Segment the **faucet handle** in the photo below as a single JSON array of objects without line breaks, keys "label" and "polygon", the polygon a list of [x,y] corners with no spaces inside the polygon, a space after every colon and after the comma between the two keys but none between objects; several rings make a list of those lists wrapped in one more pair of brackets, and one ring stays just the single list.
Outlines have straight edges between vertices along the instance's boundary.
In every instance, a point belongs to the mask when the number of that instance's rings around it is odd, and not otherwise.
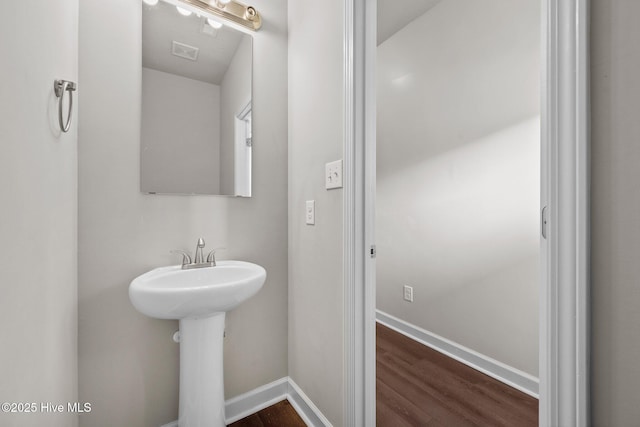
[{"label": "faucet handle", "polygon": [[185,251],[181,250],[171,250],[170,252],[175,254],[179,254],[183,256],[182,264],[183,266],[189,264],[193,263],[192,262],[190,254]]},{"label": "faucet handle", "polygon": [[215,262],[215,255],[216,251],[221,250],[225,250],[227,249],[223,247],[219,247],[212,250],[211,250],[207,256],[206,262],[208,263],[212,263],[215,267],[216,260]]}]

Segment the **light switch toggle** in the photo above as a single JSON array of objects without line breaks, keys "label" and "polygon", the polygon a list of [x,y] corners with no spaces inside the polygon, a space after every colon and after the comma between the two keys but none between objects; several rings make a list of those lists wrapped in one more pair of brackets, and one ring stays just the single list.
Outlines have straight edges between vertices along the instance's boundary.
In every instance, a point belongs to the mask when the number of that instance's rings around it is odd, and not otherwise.
[{"label": "light switch toggle", "polygon": [[326,164],[325,169],[325,183],[326,189],[343,188],[343,160],[338,160],[333,162]]}]

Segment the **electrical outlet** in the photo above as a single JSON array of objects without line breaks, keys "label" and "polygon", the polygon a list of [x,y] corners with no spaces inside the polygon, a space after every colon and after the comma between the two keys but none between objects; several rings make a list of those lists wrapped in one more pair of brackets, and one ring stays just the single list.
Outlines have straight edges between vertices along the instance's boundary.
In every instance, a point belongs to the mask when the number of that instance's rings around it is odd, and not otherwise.
[{"label": "electrical outlet", "polygon": [[325,183],[326,189],[343,188],[343,160],[338,160],[333,162],[326,164],[325,169]]},{"label": "electrical outlet", "polygon": [[306,201],[306,210],[305,214],[306,222],[307,225],[315,225],[315,201],[313,200],[309,200],[311,201]]},{"label": "electrical outlet", "polygon": [[404,300],[408,301],[409,302],[413,302],[413,287],[406,285],[405,284],[403,289],[404,291]]}]

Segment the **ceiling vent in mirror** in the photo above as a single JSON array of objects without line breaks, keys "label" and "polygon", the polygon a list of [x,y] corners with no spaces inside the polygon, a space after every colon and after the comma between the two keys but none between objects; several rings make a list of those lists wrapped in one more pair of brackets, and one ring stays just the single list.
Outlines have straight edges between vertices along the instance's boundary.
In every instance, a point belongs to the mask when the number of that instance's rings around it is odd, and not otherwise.
[{"label": "ceiling vent in mirror", "polygon": [[197,61],[198,58],[199,48],[195,47],[175,41],[172,41],[172,54],[179,57],[193,61]]}]

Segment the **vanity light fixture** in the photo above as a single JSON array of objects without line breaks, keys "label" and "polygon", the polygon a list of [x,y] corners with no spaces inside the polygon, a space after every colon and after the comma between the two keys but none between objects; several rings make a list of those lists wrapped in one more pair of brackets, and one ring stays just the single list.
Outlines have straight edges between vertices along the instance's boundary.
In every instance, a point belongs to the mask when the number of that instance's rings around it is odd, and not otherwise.
[{"label": "vanity light fixture", "polygon": [[215,29],[220,29],[223,25],[222,23],[218,21],[211,18],[207,18],[206,20],[209,26],[210,26]]},{"label": "vanity light fixture", "polygon": [[144,3],[150,6],[155,6],[158,2],[160,0],[143,0]]},{"label": "vanity light fixture", "polygon": [[190,10],[183,8],[179,6],[176,6],[177,11],[182,15],[185,16],[189,16],[193,13]]},{"label": "vanity light fixture", "polygon": [[247,6],[234,0],[164,0],[175,5],[182,4],[203,11],[207,15],[213,16],[214,19],[219,18],[241,26],[250,30],[256,31],[260,28],[262,23],[260,13],[252,6]]}]

